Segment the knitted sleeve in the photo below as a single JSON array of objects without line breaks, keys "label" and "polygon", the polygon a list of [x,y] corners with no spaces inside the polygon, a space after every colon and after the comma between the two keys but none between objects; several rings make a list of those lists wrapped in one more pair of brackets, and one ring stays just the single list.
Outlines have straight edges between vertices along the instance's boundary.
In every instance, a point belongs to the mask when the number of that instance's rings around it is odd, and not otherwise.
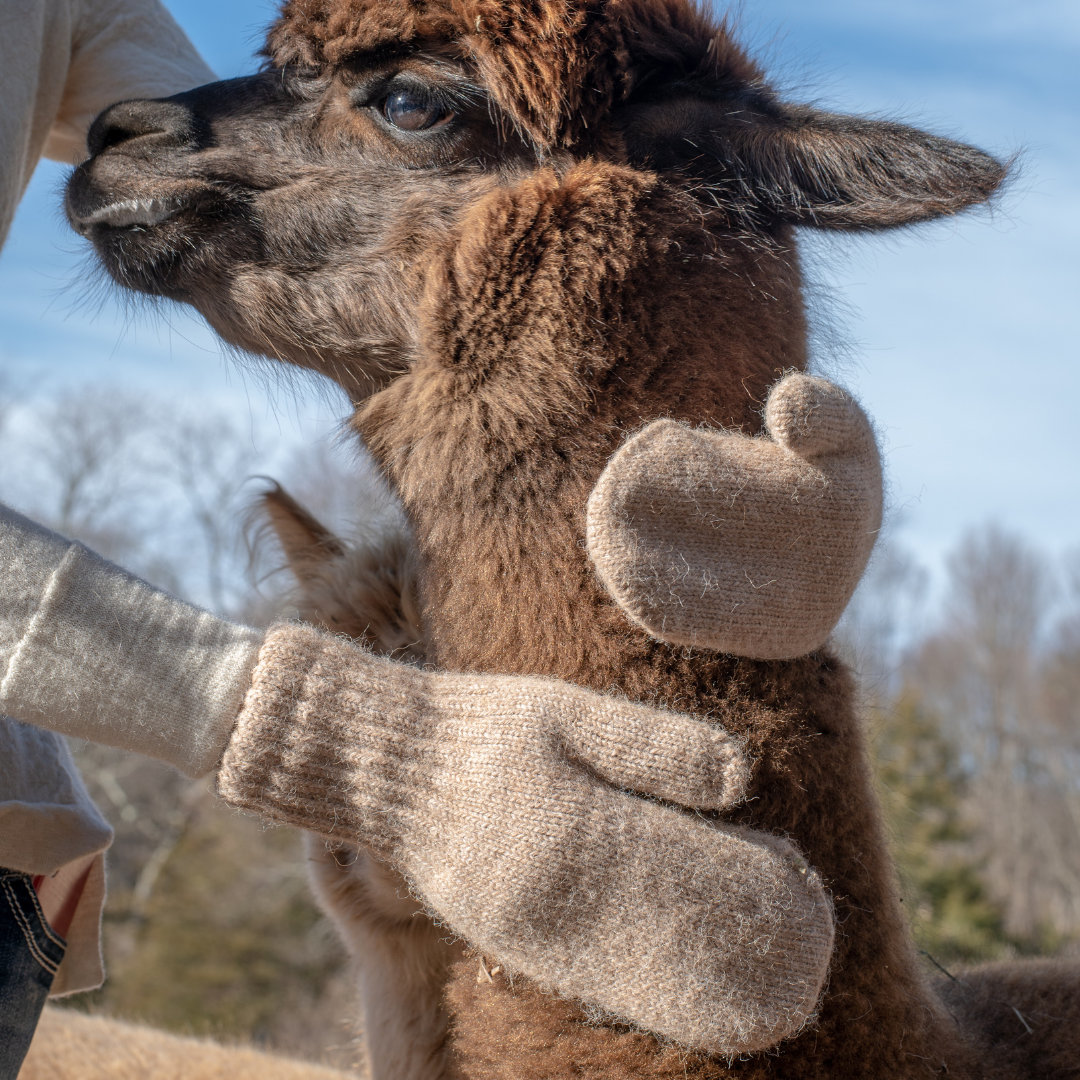
[{"label": "knitted sleeve", "polygon": [[4,608],[0,624],[0,711],[28,723],[166,760],[192,777],[208,773],[221,758],[246,691],[262,637],[259,631],[230,623],[170,597],[83,547],[41,527],[6,507],[0,507],[0,596]]}]

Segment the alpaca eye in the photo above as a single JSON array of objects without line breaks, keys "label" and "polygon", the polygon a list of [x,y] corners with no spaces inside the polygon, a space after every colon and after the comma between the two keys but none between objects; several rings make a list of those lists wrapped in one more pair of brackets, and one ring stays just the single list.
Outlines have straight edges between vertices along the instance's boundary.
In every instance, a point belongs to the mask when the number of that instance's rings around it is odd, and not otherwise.
[{"label": "alpaca eye", "polygon": [[385,99],[382,110],[387,120],[394,126],[405,131],[420,131],[429,129],[449,119],[453,115],[448,110],[420,94],[410,91],[399,91],[392,94]]}]

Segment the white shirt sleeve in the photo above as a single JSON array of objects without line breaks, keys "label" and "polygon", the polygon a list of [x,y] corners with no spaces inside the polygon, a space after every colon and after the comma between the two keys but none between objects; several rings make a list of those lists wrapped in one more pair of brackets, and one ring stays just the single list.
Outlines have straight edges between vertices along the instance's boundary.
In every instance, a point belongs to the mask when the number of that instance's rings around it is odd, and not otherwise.
[{"label": "white shirt sleeve", "polygon": [[18,202],[42,154],[57,160],[74,163],[84,158],[86,133],[94,117],[108,105],[127,98],[168,96],[215,79],[213,74],[159,0],[4,0],[0,46],[0,219],[0,246],[4,241]]},{"label": "white shirt sleeve", "polygon": [[44,148],[44,157],[75,163],[86,156],[85,138],[93,119],[107,106],[124,99],[165,97],[215,80],[215,76],[159,0],[82,0],[71,48],[71,57],[60,102]]}]

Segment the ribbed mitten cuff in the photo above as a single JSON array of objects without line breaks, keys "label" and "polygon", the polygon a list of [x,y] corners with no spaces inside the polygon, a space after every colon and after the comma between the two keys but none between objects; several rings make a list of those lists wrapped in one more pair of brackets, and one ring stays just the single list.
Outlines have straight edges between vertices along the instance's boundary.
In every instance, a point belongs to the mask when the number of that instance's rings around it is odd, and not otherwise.
[{"label": "ribbed mitten cuff", "polygon": [[218,793],[233,805],[252,810],[284,824],[351,839],[362,836],[367,843],[384,848],[395,848],[403,827],[401,817],[423,783],[425,752],[435,720],[422,672],[410,665],[389,661],[343,640],[301,625],[287,624],[272,628],[261,651],[247,695],[217,775]]},{"label": "ribbed mitten cuff", "polygon": [[617,790],[645,791],[688,806],[729,806],[743,789],[746,767],[738,743],[703,721],[614,699],[548,680],[419,671],[300,625],[270,630],[217,780],[226,800],[280,821],[376,846],[450,930],[511,970],[548,988],[686,1044],[728,1054],[763,1049],[798,1030],[813,1013],[825,979],[833,940],[832,906],[815,874],[786,840],[720,822],[710,822]]},{"label": "ribbed mitten cuff", "polygon": [[[515,759],[539,738],[556,731],[567,762],[577,753],[612,784],[695,807],[721,809],[740,801],[749,775],[742,741],[699,720],[597,694],[571,684],[546,679],[427,671],[382,657],[350,642],[301,624],[280,624],[268,632],[218,775],[219,792],[229,801],[290,825],[391,846],[420,817],[430,820],[434,790],[451,769],[466,787],[474,768],[473,784],[489,782],[491,768],[506,768],[506,778],[529,783],[529,757]],[[482,766],[469,745],[475,740],[495,756]]]}]

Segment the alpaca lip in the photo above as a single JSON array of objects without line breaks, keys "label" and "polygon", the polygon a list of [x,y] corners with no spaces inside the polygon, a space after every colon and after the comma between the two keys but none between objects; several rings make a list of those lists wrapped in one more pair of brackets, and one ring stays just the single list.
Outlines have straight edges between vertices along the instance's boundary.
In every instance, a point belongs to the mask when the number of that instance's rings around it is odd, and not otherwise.
[{"label": "alpaca lip", "polygon": [[129,199],[117,201],[94,211],[78,220],[79,229],[85,231],[96,225],[105,225],[113,227],[148,226],[157,225],[177,212],[181,208],[176,202],[153,198],[148,199]]}]

